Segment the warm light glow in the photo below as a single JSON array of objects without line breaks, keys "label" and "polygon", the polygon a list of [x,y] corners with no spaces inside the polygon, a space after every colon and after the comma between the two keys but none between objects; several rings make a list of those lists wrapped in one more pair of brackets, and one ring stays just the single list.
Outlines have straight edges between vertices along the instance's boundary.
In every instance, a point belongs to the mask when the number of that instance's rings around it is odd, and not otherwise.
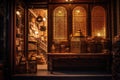
[{"label": "warm light glow", "polygon": [[58,13],[59,16],[62,16],[62,11],[59,10]]},{"label": "warm light glow", "polygon": [[63,12],[59,11],[58,11],[59,14]]},{"label": "warm light glow", "polygon": [[101,36],[101,34],[99,33],[97,33],[97,36]]},{"label": "warm light glow", "polygon": [[39,36],[39,32],[37,31],[35,31],[34,36],[36,38],[40,37]]},{"label": "warm light glow", "polygon": [[43,21],[46,21],[46,18],[43,18]]},{"label": "warm light glow", "polygon": [[76,10],[77,13],[80,13],[80,10]]},{"label": "warm light glow", "polygon": [[38,33],[38,31],[35,31],[36,36]]},{"label": "warm light glow", "polygon": [[19,17],[20,16],[20,12],[18,11],[16,11],[16,13]]},{"label": "warm light glow", "polygon": [[66,2],[71,2],[73,0],[66,0]]}]

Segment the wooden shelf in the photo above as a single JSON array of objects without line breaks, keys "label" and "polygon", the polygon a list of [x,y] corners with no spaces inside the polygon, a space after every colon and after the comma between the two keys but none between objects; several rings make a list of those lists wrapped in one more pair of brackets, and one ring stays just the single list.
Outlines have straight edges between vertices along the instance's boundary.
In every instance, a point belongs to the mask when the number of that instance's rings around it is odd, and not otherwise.
[{"label": "wooden shelf", "polygon": [[38,50],[28,50],[28,52],[36,52]]},{"label": "wooden shelf", "polygon": [[28,43],[37,43],[37,41],[28,41]]}]

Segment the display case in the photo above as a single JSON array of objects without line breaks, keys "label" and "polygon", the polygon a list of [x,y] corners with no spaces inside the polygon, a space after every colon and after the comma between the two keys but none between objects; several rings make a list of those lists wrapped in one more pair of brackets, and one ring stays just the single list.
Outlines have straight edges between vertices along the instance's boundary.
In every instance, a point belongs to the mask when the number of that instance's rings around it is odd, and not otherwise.
[{"label": "display case", "polygon": [[103,53],[110,52],[110,48],[111,44],[109,39],[106,39],[99,36],[92,37],[88,37],[81,34],[83,33],[81,31],[77,31],[72,37],[71,35],[71,43],[70,41],[71,46],[70,46],[72,54],[73,53]]},{"label": "display case", "polygon": [[87,45],[86,38],[82,33],[80,29],[79,31],[78,31],[72,36],[71,37],[71,52],[74,53],[86,53],[87,51]]},{"label": "display case", "polygon": [[46,65],[46,60],[47,44],[47,19],[46,14],[47,16],[47,10],[45,9],[41,9],[31,8],[29,9],[28,10],[28,31],[27,35],[28,33],[27,37],[28,35],[27,39],[28,45],[27,43],[28,49],[27,48],[28,53],[27,51],[28,65],[28,72],[33,73],[37,72],[38,71],[36,70],[41,68],[38,66]]},{"label": "display case", "polygon": [[15,26],[16,24],[15,29],[15,33],[16,31],[15,36],[15,48],[16,46],[15,51],[15,65],[16,67],[15,68],[17,73],[22,73],[26,72],[26,62],[25,47],[25,23],[24,19],[25,21],[24,12],[24,7],[23,9],[22,5],[16,4],[16,8],[15,15],[16,13],[15,18],[16,19],[15,22],[16,20]]}]

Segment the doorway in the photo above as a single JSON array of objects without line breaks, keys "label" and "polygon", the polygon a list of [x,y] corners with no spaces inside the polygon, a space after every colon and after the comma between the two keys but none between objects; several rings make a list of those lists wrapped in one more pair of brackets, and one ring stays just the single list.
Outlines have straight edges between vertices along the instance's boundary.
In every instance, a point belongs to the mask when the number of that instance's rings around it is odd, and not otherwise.
[{"label": "doorway", "polygon": [[47,36],[47,32],[48,28],[47,30],[48,22],[47,24],[48,20],[47,16],[48,12],[47,14],[47,9],[28,9],[28,56],[27,54],[28,58],[29,59],[30,59],[34,57],[35,56],[36,56],[37,64],[37,70],[47,70],[47,60],[46,53],[48,52],[47,49],[47,40],[48,42]]}]

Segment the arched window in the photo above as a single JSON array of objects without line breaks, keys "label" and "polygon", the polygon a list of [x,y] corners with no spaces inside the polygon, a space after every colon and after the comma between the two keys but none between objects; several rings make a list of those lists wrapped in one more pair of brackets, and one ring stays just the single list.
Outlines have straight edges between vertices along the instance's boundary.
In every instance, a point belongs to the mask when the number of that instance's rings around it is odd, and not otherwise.
[{"label": "arched window", "polygon": [[105,38],[106,36],[106,20],[105,9],[104,8],[100,6],[97,6],[93,8],[92,13],[92,19],[91,17],[92,21],[91,19],[92,23],[91,21],[92,25],[92,34],[93,38],[95,36],[100,36]]},{"label": "arched window", "polygon": [[65,41],[67,40],[67,12],[65,8],[60,6],[60,7],[55,8],[53,16],[53,38],[54,40]]},{"label": "arched window", "polygon": [[73,34],[74,34],[79,30],[81,30],[84,35],[86,35],[86,10],[82,7],[78,6],[74,8],[72,13],[73,15]]}]

